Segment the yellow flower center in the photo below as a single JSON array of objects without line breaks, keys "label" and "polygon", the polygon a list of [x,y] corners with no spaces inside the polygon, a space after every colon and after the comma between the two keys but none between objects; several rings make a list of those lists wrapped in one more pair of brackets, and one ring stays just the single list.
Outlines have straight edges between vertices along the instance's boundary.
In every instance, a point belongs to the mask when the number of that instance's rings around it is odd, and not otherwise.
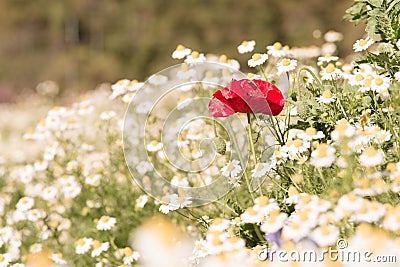
[{"label": "yellow flower center", "polygon": [[301,147],[303,144],[302,140],[300,139],[296,139],[294,142],[294,146],[297,148]]},{"label": "yellow flower center", "polygon": [[57,253],[56,256],[58,259],[63,259],[63,255],[61,253]]},{"label": "yellow flower center", "polygon": [[274,49],[279,50],[283,49],[282,48],[282,44],[279,42],[275,42],[273,45]]},{"label": "yellow flower center", "polygon": [[379,77],[375,80],[375,84],[378,86],[382,85],[383,83],[383,79]]},{"label": "yellow flower center", "polygon": [[235,166],[231,163],[227,166],[227,170],[230,171],[231,171],[235,170]]},{"label": "yellow flower center", "polygon": [[247,77],[251,79],[252,78],[255,76],[253,73],[249,73],[248,72]]},{"label": "yellow flower center", "polygon": [[270,218],[275,218],[279,216],[280,214],[280,210],[276,209],[273,209],[269,214]]},{"label": "yellow flower center", "polygon": [[222,241],[217,238],[214,238],[212,241],[212,245],[217,246],[218,246],[222,245]]},{"label": "yellow flower center", "polygon": [[221,218],[217,218],[215,219],[214,219],[213,223],[214,225],[218,225],[222,223],[223,221],[223,219]]},{"label": "yellow flower center", "polygon": [[104,223],[108,222],[109,218],[109,216],[102,216],[100,220]]},{"label": "yellow flower center", "polygon": [[243,41],[241,45],[245,47],[247,47],[249,43],[247,42],[249,41]]},{"label": "yellow flower center", "polygon": [[356,81],[359,82],[363,80],[364,78],[364,76],[360,74],[357,74],[355,77]]},{"label": "yellow flower center", "polygon": [[264,196],[262,196],[258,198],[258,205],[261,206],[265,206],[267,205],[269,201],[268,197]]},{"label": "yellow flower center", "polygon": [[132,249],[128,247],[125,247],[123,250],[126,257],[130,257],[133,253]]},{"label": "yellow flower center", "polygon": [[230,237],[229,239],[228,237],[228,242],[232,244],[236,243],[239,239],[238,237]]},{"label": "yellow flower center", "polygon": [[317,150],[317,158],[323,158],[327,157],[327,149],[324,147]]},{"label": "yellow flower center", "polygon": [[199,52],[195,51],[194,50],[191,54],[191,57],[194,59],[199,58]]},{"label": "yellow flower center", "polygon": [[373,81],[369,78],[367,78],[364,83],[365,88],[366,87],[370,87],[372,82]]},{"label": "yellow flower center", "polygon": [[178,51],[182,51],[187,48],[184,47],[186,46],[184,46],[180,44],[179,44],[176,49]]},{"label": "yellow flower center", "polygon": [[360,39],[359,41],[359,45],[361,46],[365,46],[367,43],[368,42],[364,39]]},{"label": "yellow flower center", "polygon": [[226,63],[228,59],[226,55],[221,55],[219,58],[219,62],[224,63]]},{"label": "yellow flower center", "polygon": [[289,66],[290,64],[290,60],[288,59],[283,59],[282,61],[282,65],[285,66]]},{"label": "yellow flower center", "polygon": [[5,257],[1,254],[0,255],[0,262],[4,262],[5,261]]},{"label": "yellow flower center", "polygon": [[253,216],[257,215],[257,212],[252,208],[254,207],[250,207],[246,210],[249,215]]},{"label": "yellow flower center", "polygon": [[326,72],[328,73],[332,73],[335,69],[335,65],[333,63],[329,63],[326,68]]},{"label": "yellow flower center", "polygon": [[289,197],[299,194],[299,191],[295,188],[297,187],[291,186],[290,187],[288,191],[288,193]]},{"label": "yellow flower center", "polygon": [[317,134],[317,132],[315,128],[311,127],[307,128],[305,132],[306,132],[307,135],[312,136]]},{"label": "yellow flower center", "polygon": [[323,236],[328,236],[330,234],[330,230],[329,230],[328,226],[322,226],[320,227],[321,233]]},{"label": "yellow flower center", "polygon": [[261,54],[257,53],[253,55],[252,58],[252,59],[256,61],[261,59]]},{"label": "yellow flower center", "polygon": [[86,244],[85,243],[84,239],[80,238],[82,239],[80,239],[76,242],[78,246],[82,246]]},{"label": "yellow flower center", "polygon": [[366,156],[371,157],[375,157],[373,156],[377,155],[378,151],[376,149],[369,147],[370,148],[366,148],[364,152]]},{"label": "yellow flower center", "polygon": [[94,240],[92,244],[93,248],[93,249],[97,249],[101,247],[101,245],[102,245],[100,241],[96,240]]},{"label": "yellow flower center", "polygon": [[330,99],[332,96],[332,94],[330,90],[325,90],[322,95],[324,99],[325,98],[326,99]]}]

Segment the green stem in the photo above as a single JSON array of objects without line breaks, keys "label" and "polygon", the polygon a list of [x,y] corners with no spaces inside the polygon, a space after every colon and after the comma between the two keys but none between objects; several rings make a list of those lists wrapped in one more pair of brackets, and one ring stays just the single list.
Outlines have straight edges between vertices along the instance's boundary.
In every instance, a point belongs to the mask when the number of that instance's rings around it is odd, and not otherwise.
[{"label": "green stem", "polygon": [[232,141],[235,148],[238,153],[237,152],[239,160],[243,169],[243,173],[251,198],[253,202],[253,204],[255,199],[251,190],[250,183],[247,173],[246,169],[246,165],[240,152],[238,144],[236,139],[233,133],[233,131],[228,122],[227,127],[227,129],[229,133],[230,136],[233,136]]},{"label": "green stem", "polygon": [[257,162],[257,158],[256,155],[253,141],[252,137],[251,120],[251,114],[247,113],[247,119],[248,121],[247,128],[249,143],[253,158],[254,162],[254,166],[256,166]]}]

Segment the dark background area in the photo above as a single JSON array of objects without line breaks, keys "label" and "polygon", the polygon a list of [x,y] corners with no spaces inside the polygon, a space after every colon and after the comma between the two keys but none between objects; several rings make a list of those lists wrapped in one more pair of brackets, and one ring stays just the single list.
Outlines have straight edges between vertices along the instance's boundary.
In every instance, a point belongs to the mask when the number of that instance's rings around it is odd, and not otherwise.
[{"label": "dark background area", "polygon": [[215,53],[223,53],[230,57],[237,58],[244,65],[249,55],[238,55],[236,48],[243,40],[253,39],[257,42],[256,51],[264,51],[266,46],[276,41],[280,41],[291,46],[322,44],[323,40],[313,38],[313,31],[317,29],[323,32],[332,29],[342,32],[346,38],[339,46],[342,56],[351,52],[351,46],[354,41],[362,36],[362,30],[347,22],[342,22],[343,13],[354,2],[349,0],[218,0],[67,0],[0,0],[0,94],[3,101],[11,101],[15,95],[27,88],[35,88],[38,83],[44,80],[52,80],[58,83],[61,90],[82,91],[92,89],[98,84],[104,82],[113,82],[121,78],[137,79],[142,80],[153,73],[178,62],[172,59],[170,55],[178,43],[200,51]]}]

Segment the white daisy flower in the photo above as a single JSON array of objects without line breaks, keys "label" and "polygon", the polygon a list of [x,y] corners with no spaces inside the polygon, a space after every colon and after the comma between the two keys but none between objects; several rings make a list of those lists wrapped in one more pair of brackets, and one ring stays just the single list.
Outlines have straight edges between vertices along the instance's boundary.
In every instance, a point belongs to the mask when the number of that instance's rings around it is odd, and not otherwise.
[{"label": "white daisy flower", "polygon": [[135,93],[130,92],[126,94],[122,97],[122,102],[125,103],[130,103],[133,98],[135,94]]},{"label": "white daisy flower", "polygon": [[165,84],[168,80],[168,77],[163,75],[157,74],[153,75],[148,79],[148,81],[149,83],[153,85],[157,86]]},{"label": "white daisy flower", "polygon": [[328,43],[324,43],[321,47],[321,54],[324,55],[331,54],[331,55],[335,53],[337,49],[337,47],[334,43],[326,42]]},{"label": "white daisy flower", "polygon": [[253,179],[254,178],[258,178],[263,176],[270,170],[271,166],[270,164],[266,163],[257,163],[257,164],[253,170],[251,170]]},{"label": "white daisy flower", "polygon": [[0,267],[5,267],[9,265],[9,264],[12,260],[11,255],[8,253],[4,253],[6,254],[0,254]]},{"label": "white daisy flower", "polygon": [[142,82],[138,82],[138,80],[133,80],[128,84],[128,88],[127,88],[129,92],[136,92],[145,84]]},{"label": "white daisy flower", "polygon": [[172,179],[171,180],[171,184],[175,186],[182,187],[187,187],[189,186],[189,182],[188,179],[179,173],[175,175],[174,175]]},{"label": "white daisy flower", "polygon": [[322,80],[336,80],[341,78],[342,76],[342,71],[338,68],[332,63],[329,63],[324,69],[323,67],[320,74]]},{"label": "white daisy flower", "polygon": [[85,183],[91,186],[92,186],[96,187],[100,185],[101,177],[101,175],[99,174],[91,174],[87,176],[86,175],[85,182]]},{"label": "white daisy flower", "polygon": [[289,216],[285,213],[281,213],[278,208],[269,213],[269,215],[263,224],[261,225],[260,230],[267,234],[276,232],[283,228],[288,217]]},{"label": "white daisy flower", "polygon": [[42,219],[46,217],[46,212],[42,209],[32,209],[27,211],[27,218],[29,221],[36,222],[40,219]]},{"label": "white daisy flower", "polygon": [[383,151],[379,149],[376,149],[371,147],[367,147],[360,156],[359,158],[360,162],[361,165],[367,167],[373,167],[382,164],[385,156]]},{"label": "white daisy flower", "polygon": [[336,95],[331,93],[331,91],[329,90],[325,90],[322,94],[322,95],[316,98],[317,102],[325,104],[329,104],[335,102],[336,100]]},{"label": "white daisy flower", "polygon": [[398,73],[397,71],[394,75],[394,79],[397,81],[400,81],[400,70]]},{"label": "white daisy flower", "polygon": [[146,114],[150,111],[153,106],[152,102],[148,101],[143,101],[145,102],[140,102],[136,107],[135,111],[140,114]]},{"label": "white daisy flower", "polygon": [[382,227],[388,230],[395,232],[400,230],[400,209],[398,208],[393,208],[387,212],[383,220]]},{"label": "white daisy flower", "polygon": [[247,52],[252,52],[254,50],[255,44],[256,44],[254,40],[250,40],[252,41],[243,41],[237,48],[237,49],[240,54],[249,53]]},{"label": "white daisy flower", "polygon": [[191,53],[191,49],[187,48],[181,44],[179,44],[176,48],[176,49],[172,54],[172,58],[177,59],[182,59],[187,56]]},{"label": "white daisy flower", "polygon": [[100,114],[100,119],[106,121],[110,120],[111,119],[116,116],[116,112],[114,111],[105,111]]},{"label": "white daisy flower", "polygon": [[323,143],[319,144],[318,144],[317,148],[311,153],[311,158],[310,162],[313,166],[318,168],[325,167],[329,167],[332,165],[336,158],[335,153],[335,149],[331,146],[327,144]]},{"label": "white daisy flower", "polygon": [[318,64],[321,65],[323,63],[335,62],[335,61],[339,60],[339,57],[330,55],[329,54],[324,56],[318,57]]},{"label": "white daisy flower", "polygon": [[286,56],[287,55],[289,51],[289,47],[285,46],[281,46],[283,45],[279,42],[275,42],[274,44],[266,47],[267,51],[268,51],[267,53],[272,56],[277,58]]},{"label": "white daisy flower", "polygon": [[139,252],[135,251],[128,247],[126,247],[122,250],[124,251],[124,256],[123,261],[125,265],[129,265],[134,261],[138,261],[140,257],[140,256]]},{"label": "white daisy flower", "polygon": [[176,75],[179,79],[184,80],[190,80],[190,79],[195,77],[196,75],[196,70],[190,68],[188,64],[187,63],[183,63],[181,65],[181,69],[179,71],[178,70]]},{"label": "white daisy flower", "polygon": [[241,220],[245,223],[258,223],[262,221],[264,216],[260,212],[256,211],[253,207],[248,207],[245,212],[240,215]]},{"label": "white daisy flower", "polygon": [[226,177],[237,177],[240,172],[242,171],[242,167],[240,166],[240,162],[237,160],[231,160],[233,161],[229,161],[227,165],[222,168],[221,169],[221,173]]},{"label": "white daisy flower", "polygon": [[203,53],[200,53],[196,51],[194,51],[189,55],[188,55],[184,62],[190,65],[192,64],[201,63],[206,61],[206,58]]},{"label": "white daisy flower", "polygon": [[31,245],[29,251],[30,253],[35,254],[36,254],[42,251],[43,249],[43,245],[38,243]]},{"label": "white daisy flower", "polygon": [[296,242],[297,242],[301,239],[307,236],[309,236],[310,229],[306,226],[301,224],[301,222],[295,221],[290,221],[283,227],[282,231],[282,235],[284,238],[293,240]]},{"label": "white daisy flower", "polygon": [[397,48],[400,49],[400,39],[398,39],[396,43]]},{"label": "white daisy flower", "polygon": [[101,253],[106,251],[108,250],[110,246],[109,242],[105,242],[103,243],[97,240],[94,240],[92,243],[92,247],[93,249],[91,253],[91,257],[98,257]]},{"label": "white daisy flower", "polygon": [[255,67],[263,64],[268,58],[268,54],[264,54],[256,53],[254,54],[253,54],[252,58],[248,60],[248,66],[251,67]]},{"label": "white daisy flower", "polygon": [[389,77],[386,77],[382,75],[379,75],[374,78],[371,84],[371,86],[372,90],[379,93],[380,92],[382,92],[388,90],[390,86],[391,80]]},{"label": "white daisy flower", "polygon": [[139,196],[136,200],[136,202],[135,207],[138,208],[143,208],[147,202],[148,200],[148,196],[146,195],[143,195]]},{"label": "white daisy flower", "polygon": [[309,127],[304,131],[297,134],[297,137],[304,140],[308,141],[320,139],[325,137],[324,133],[322,131],[318,131],[314,128],[313,127]]},{"label": "white daisy flower", "polygon": [[208,229],[208,231],[213,231],[222,232],[229,228],[230,224],[230,221],[226,219],[222,218],[215,218],[210,225]]},{"label": "white daisy flower", "polygon": [[356,132],[356,128],[352,125],[345,119],[342,119],[337,122],[337,123],[334,130],[331,134],[331,138],[335,141],[339,141],[341,139],[347,138],[351,138]]},{"label": "white daisy flower", "polygon": [[311,237],[313,241],[317,243],[319,247],[326,247],[332,245],[336,243],[338,239],[340,234],[339,230],[336,226],[332,225],[324,225],[318,227],[311,232]]},{"label": "white daisy flower", "polygon": [[97,230],[101,230],[103,231],[110,230],[114,227],[116,223],[116,219],[113,217],[106,216],[102,216],[98,221],[97,226]]},{"label": "white daisy flower", "polygon": [[365,50],[369,48],[374,42],[373,40],[368,37],[367,38],[358,40],[353,44],[353,48],[355,52],[360,52]]},{"label": "white daisy flower", "polygon": [[77,240],[75,246],[75,253],[78,254],[83,254],[87,253],[90,249],[92,245],[93,241],[93,239],[92,238],[88,238],[84,237]]},{"label": "white daisy flower", "polygon": [[151,142],[146,145],[146,147],[147,151],[152,152],[156,152],[160,150],[163,146],[163,144],[162,143],[157,141],[158,140],[152,140]]},{"label": "white daisy flower", "polygon": [[31,209],[34,205],[34,199],[30,197],[24,197],[20,199],[19,200],[16,205],[17,210],[22,211],[27,211]]},{"label": "white daisy flower", "polygon": [[289,59],[285,58],[283,59],[277,63],[277,70],[278,68],[277,74],[279,75],[283,73],[293,71],[297,66],[297,61],[293,59]]},{"label": "white daisy flower", "polygon": [[50,258],[52,258],[50,259],[54,261],[53,262],[59,265],[66,265],[67,263],[65,259],[64,258],[62,253],[53,253]]},{"label": "white daisy flower", "polygon": [[121,95],[125,94],[128,89],[128,88],[130,81],[127,79],[124,79],[117,81],[115,84],[111,85],[112,93],[110,97],[112,99],[113,99]]},{"label": "white daisy flower", "polygon": [[343,38],[343,34],[339,32],[332,30],[330,30],[324,34],[324,40],[327,42],[332,43],[341,41]]},{"label": "white daisy flower", "polygon": [[148,172],[152,170],[153,170],[153,166],[150,162],[144,161],[139,162],[136,166],[136,170],[140,173],[139,174],[143,175]]}]

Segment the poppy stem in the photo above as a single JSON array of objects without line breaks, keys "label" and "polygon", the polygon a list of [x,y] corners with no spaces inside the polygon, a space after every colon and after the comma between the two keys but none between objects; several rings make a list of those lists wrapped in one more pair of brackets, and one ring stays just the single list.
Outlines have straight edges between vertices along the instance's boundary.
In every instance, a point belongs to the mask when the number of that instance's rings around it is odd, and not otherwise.
[{"label": "poppy stem", "polygon": [[249,141],[250,147],[254,161],[254,165],[255,167],[257,163],[257,159],[254,146],[252,135],[251,122],[251,114],[249,113],[247,113],[247,117],[248,123],[247,128]]}]

